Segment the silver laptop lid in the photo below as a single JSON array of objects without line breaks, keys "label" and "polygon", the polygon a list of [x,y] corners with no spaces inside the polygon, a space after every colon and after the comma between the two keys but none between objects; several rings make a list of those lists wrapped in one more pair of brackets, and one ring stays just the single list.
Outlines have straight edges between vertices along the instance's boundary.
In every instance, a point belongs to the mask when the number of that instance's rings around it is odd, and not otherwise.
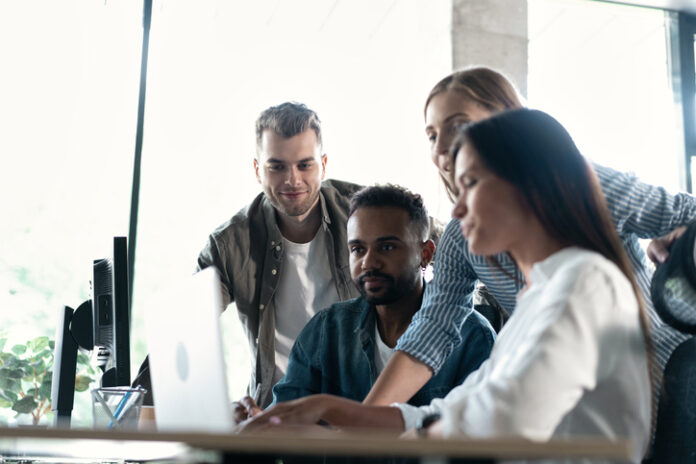
[{"label": "silver laptop lid", "polygon": [[214,268],[208,268],[169,287],[148,303],[146,311],[147,344],[148,348],[157,427],[161,431],[184,431],[223,432],[231,430],[234,425],[229,401],[219,321],[219,316],[222,310],[221,286],[217,272]]}]

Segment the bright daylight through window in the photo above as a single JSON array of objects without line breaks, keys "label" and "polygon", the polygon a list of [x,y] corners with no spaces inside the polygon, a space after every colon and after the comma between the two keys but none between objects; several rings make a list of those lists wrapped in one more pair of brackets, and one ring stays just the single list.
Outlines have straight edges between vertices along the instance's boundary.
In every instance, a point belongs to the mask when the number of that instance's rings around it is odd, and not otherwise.
[{"label": "bright daylight through window", "polygon": [[[226,1],[154,0],[152,19],[139,217],[132,308],[132,370],[137,369],[147,352],[143,314],[170,281],[193,273],[197,256],[209,233],[260,193],[251,162],[255,153],[254,120],[264,108],[286,101],[300,101],[317,111],[323,123],[324,147],[328,156],[327,177],[365,184],[392,182],[421,192],[432,215],[448,220],[451,208],[430,160],[423,124],[423,104],[432,85],[452,70],[451,0],[262,1],[242,2]],[[113,236],[128,234],[142,33],[142,2],[25,0],[0,3],[0,60],[7,71],[0,73],[0,152],[5,166],[0,175],[0,238],[0,339],[7,338],[5,349],[41,336],[54,336],[58,310],[63,305],[75,307],[90,297],[91,260],[108,256]],[[679,109],[675,106],[668,67],[666,15],[661,11],[585,0],[528,0],[529,50],[528,103],[557,117],[572,133],[584,154],[596,162],[638,174],[644,181],[680,190],[678,157],[683,156]],[[233,307],[222,316],[231,397],[239,398],[249,379],[248,345]],[[78,395],[75,424],[90,425],[89,400]]]}]

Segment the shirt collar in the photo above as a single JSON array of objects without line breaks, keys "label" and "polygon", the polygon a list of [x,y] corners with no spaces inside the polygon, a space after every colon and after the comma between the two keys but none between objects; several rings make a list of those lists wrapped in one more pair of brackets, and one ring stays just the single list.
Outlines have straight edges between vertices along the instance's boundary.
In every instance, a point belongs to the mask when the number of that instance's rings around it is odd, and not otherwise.
[{"label": "shirt collar", "polygon": [[583,251],[580,247],[571,246],[562,249],[552,254],[543,260],[535,263],[530,272],[530,277],[532,285],[544,283],[551,279],[555,272],[566,262]]},{"label": "shirt collar", "polygon": [[327,225],[331,224],[331,220],[328,209],[326,200],[325,199],[324,195],[321,189],[319,191],[319,202],[321,209],[322,218],[322,222],[326,224]]}]

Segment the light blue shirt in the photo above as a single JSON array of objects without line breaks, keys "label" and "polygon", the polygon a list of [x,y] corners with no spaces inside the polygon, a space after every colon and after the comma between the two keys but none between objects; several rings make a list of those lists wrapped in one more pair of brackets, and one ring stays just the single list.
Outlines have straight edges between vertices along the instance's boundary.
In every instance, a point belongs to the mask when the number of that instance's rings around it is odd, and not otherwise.
[{"label": "light blue shirt", "polygon": [[[459,341],[459,328],[463,320],[472,310],[472,293],[478,280],[485,284],[501,305],[511,314],[515,308],[517,294],[523,286],[523,276],[507,253],[496,256],[503,270],[490,266],[485,257],[472,254],[456,220],[452,220],[447,226],[436,251],[433,279],[426,288],[421,310],[415,314],[409,327],[399,340],[396,349],[409,353],[437,372]],[[686,336],[665,324],[655,312],[649,292],[653,269],[637,239],[659,237],[696,219],[696,198],[686,193],[671,195],[665,189],[640,182],[635,176],[594,164],[609,210],[632,264],[652,323],[651,336],[660,371],[654,373],[655,382],[661,382],[661,373],[672,351]]]}]

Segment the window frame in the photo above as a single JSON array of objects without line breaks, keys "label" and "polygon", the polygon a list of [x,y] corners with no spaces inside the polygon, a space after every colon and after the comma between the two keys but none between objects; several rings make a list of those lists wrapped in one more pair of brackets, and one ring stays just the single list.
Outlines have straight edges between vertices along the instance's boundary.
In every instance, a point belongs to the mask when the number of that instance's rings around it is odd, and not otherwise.
[{"label": "window frame", "polygon": [[673,12],[665,11],[666,19],[668,23],[669,69],[672,78],[675,102],[681,109],[681,118],[683,137],[683,154],[680,158],[679,164],[681,189],[693,194],[692,163],[692,157],[696,157],[696,65],[694,57],[694,49],[696,41],[696,16],[682,12]]}]

